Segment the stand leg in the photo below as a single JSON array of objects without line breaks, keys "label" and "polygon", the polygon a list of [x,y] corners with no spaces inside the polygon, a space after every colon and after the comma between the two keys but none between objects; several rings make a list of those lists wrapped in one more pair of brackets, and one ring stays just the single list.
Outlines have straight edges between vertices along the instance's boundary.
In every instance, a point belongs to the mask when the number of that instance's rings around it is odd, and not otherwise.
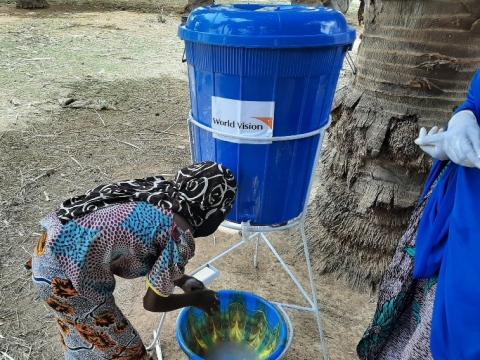
[{"label": "stand leg", "polygon": [[320,310],[318,306],[317,296],[312,267],[311,266],[310,256],[306,234],[305,235],[304,220],[300,225],[300,230],[304,248],[304,253],[309,277],[310,285],[312,293],[312,297],[314,312],[319,332],[320,338],[320,343],[323,356],[323,360],[328,360],[329,358],[328,353],[324,339],[323,325],[320,314]]},{"label": "stand leg", "polygon": [[157,344],[159,347],[159,339],[161,331],[163,327],[164,322],[166,317],[166,313],[162,313],[161,316],[158,327],[157,328],[155,332],[154,330],[154,338],[152,342],[146,349],[148,351],[153,350],[156,346]]},{"label": "stand leg", "polygon": [[268,246],[272,253],[289,276],[305,299],[308,302],[314,312],[315,306],[310,296],[304,288],[295,274],[285,262],[278,252],[265,235],[262,232],[261,236],[266,245]]},{"label": "stand leg", "polygon": [[260,238],[260,234],[259,233],[256,237],[255,244],[255,250],[254,255],[253,264],[255,268],[258,268],[258,251]]}]

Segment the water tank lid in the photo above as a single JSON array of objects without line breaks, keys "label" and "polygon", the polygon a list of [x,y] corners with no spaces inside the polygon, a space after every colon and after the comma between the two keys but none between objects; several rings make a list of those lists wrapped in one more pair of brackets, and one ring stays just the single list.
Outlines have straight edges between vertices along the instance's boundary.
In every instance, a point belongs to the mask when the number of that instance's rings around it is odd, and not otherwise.
[{"label": "water tank lid", "polygon": [[233,5],[216,5],[197,8],[190,15],[185,25],[179,27],[179,35],[181,39],[192,42],[223,46],[255,48],[297,48],[353,45],[355,38],[355,29],[348,25],[344,16],[338,11],[324,7],[315,7],[299,5],[232,4]]}]

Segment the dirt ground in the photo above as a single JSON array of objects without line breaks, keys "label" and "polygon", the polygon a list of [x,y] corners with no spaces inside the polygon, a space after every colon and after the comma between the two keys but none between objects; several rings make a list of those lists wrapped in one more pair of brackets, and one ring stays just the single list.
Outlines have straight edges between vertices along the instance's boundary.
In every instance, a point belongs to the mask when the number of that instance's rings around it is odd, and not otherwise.
[{"label": "dirt ground", "polygon": [[[55,323],[45,306],[36,299],[29,274],[22,268],[40,231],[38,220],[53,209],[64,199],[101,183],[155,174],[170,175],[189,162],[189,143],[185,124],[189,106],[186,67],[181,62],[183,47],[176,34],[179,18],[175,13],[164,12],[160,22],[158,13],[138,12],[116,10],[106,11],[86,6],[53,6],[49,9],[35,12],[17,11],[9,4],[0,7],[0,229],[2,236],[0,243],[0,359],[62,359],[61,348]],[[354,292],[331,276],[317,276],[318,295],[325,325],[327,343],[331,359],[355,359],[355,347],[373,312],[375,299],[371,295]],[[294,293],[294,286],[263,245],[260,250],[260,264],[257,270],[252,264],[253,244],[216,263],[222,275],[213,285],[214,289],[232,288],[253,291],[272,300],[302,302]],[[116,291],[117,301],[148,343],[159,316],[145,312],[142,307],[144,281],[125,281],[119,278]],[[318,336],[312,317],[290,312],[294,323],[295,337],[286,359],[320,359]],[[235,233],[218,232],[216,246],[211,238],[200,240],[190,270],[220,252],[239,238]],[[273,238],[274,243],[307,285],[306,272],[301,261],[295,258],[297,243],[287,234]],[[175,314],[169,314],[162,340],[165,359],[185,359],[174,338]],[[61,107],[71,101],[81,108]]]}]

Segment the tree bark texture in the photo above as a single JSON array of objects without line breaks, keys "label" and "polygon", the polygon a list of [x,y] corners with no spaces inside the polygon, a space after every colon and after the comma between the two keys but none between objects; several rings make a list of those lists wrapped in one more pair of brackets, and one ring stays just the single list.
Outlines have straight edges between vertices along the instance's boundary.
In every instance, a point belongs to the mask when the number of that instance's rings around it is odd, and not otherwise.
[{"label": "tree bark texture", "polygon": [[346,278],[355,288],[376,288],[409,219],[410,214],[418,198],[431,162],[413,143],[421,126],[445,125],[455,107],[462,102],[474,71],[480,67],[480,6],[476,0],[365,0],[365,27],[357,58],[358,72],[350,84],[338,91],[333,112],[334,120],[327,137],[327,148],[321,160],[321,184],[309,217],[311,240],[319,269],[325,272],[334,272]]}]

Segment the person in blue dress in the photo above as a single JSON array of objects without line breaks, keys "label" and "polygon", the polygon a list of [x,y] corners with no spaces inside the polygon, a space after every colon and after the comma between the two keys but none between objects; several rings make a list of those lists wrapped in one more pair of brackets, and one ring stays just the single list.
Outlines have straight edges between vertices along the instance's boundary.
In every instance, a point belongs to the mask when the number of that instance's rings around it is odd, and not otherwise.
[{"label": "person in blue dress", "polygon": [[466,101],[457,109],[449,122],[446,130],[435,127],[428,132],[423,127],[415,143],[435,160],[418,205],[413,214],[408,228],[401,240],[381,284],[376,312],[371,323],[357,347],[359,359],[380,360],[434,359],[439,360],[480,360],[480,147],[480,72],[476,72],[472,81]]}]

